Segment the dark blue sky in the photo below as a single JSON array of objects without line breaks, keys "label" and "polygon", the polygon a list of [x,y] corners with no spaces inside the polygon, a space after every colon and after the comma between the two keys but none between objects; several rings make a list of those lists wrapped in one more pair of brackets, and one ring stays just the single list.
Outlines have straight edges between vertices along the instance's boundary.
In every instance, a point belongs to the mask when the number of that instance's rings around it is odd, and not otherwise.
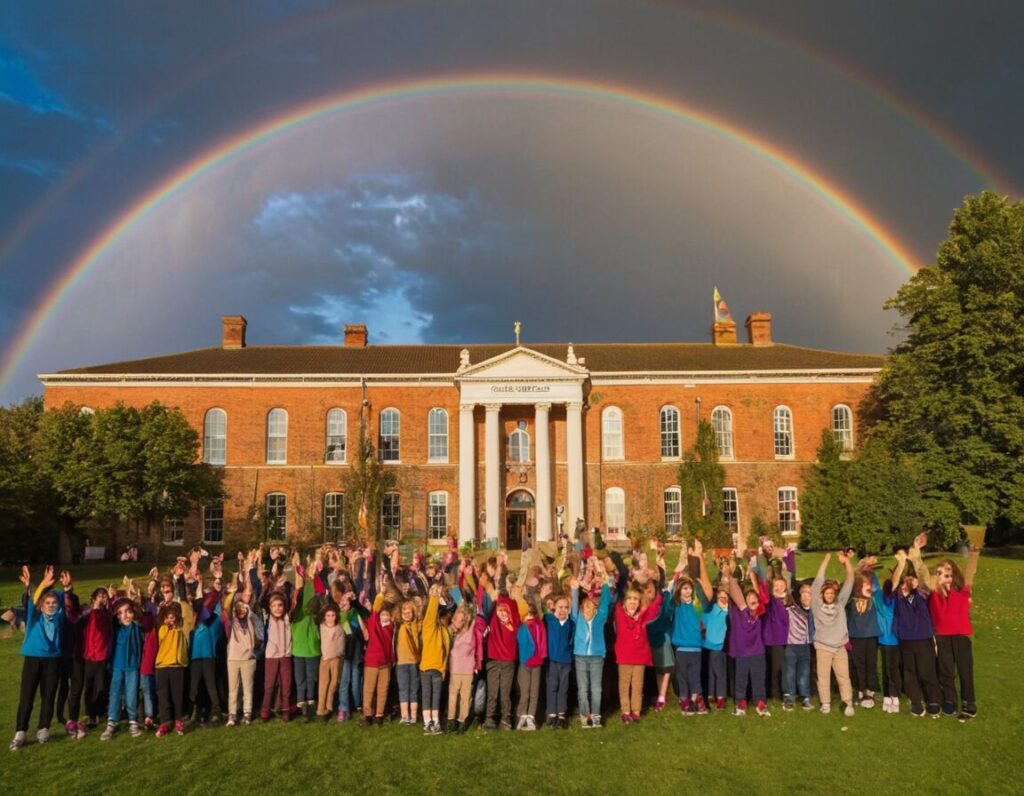
[{"label": "dark blue sky", "polygon": [[524,321],[524,340],[704,340],[716,283],[739,319],[756,309],[773,312],[777,340],[846,350],[885,351],[894,319],[880,305],[905,278],[864,230],[782,168],[690,123],[622,103],[567,93],[463,91],[440,97],[412,96],[304,125],[212,171],[134,223],[25,339],[24,327],[47,292],[85,249],[140,198],[209,148],[314,99],[361,88],[456,73],[523,72],[620,85],[687,105],[791,154],[864,207],[921,262],[929,261],[963,195],[989,187],[1018,196],[1024,181],[1024,14],[1018,4],[624,3],[518,2],[364,3],[7,3],[0,8],[0,331],[7,365],[0,400],[11,401],[40,390],[35,373],[217,344],[220,314],[245,313],[255,343],[339,342],[344,322],[368,322],[372,342],[511,340],[512,320]]}]

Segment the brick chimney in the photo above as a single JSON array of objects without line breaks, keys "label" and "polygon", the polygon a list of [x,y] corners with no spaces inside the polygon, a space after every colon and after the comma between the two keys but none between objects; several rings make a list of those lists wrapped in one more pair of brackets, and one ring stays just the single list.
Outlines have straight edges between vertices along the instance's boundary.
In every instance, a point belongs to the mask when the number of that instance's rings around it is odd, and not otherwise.
[{"label": "brick chimney", "polygon": [[368,335],[366,324],[346,324],[344,328],[344,346],[367,347]]},{"label": "brick chimney", "polygon": [[716,322],[712,324],[711,333],[712,343],[717,346],[722,345],[735,345],[737,341],[736,323]]},{"label": "brick chimney", "polygon": [[245,317],[238,315],[222,316],[222,345],[224,349],[238,349],[246,347],[245,337],[247,324]]},{"label": "brick chimney", "polygon": [[745,324],[748,334],[748,340],[751,345],[756,346],[772,346],[771,325],[771,313],[751,313],[746,320]]}]

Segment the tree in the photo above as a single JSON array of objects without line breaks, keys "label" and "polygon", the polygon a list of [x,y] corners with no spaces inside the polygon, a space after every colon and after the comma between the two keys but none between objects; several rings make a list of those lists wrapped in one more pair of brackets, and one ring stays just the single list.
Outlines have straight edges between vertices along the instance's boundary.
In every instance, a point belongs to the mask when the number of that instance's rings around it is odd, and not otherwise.
[{"label": "tree", "polygon": [[958,522],[985,524],[1000,522],[1024,527],[1024,328],[1019,319],[1024,316],[1024,205],[987,192],[969,197],[955,213],[947,239],[940,245],[935,265],[921,269],[887,304],[906,320],[907,339],[894,349],[881,375],[878,389],[885,413],[875,432],[895,451],[912,456],[921,484],[927,523],[947,541],[954,538]]},{"label": "tree", "polygon": [[[681,489],[681,526],[685,537],[700,539],[705,545],[719,547],[732,547],[731,533],[724,520],[722,496],[726,472],[719,462],[715,434],[710,423],[702,420],[698,425],[697,437],[694,447],[686,453],[679,468],[678,477]],[[706,507],[704,500],[705,493],[710,502],[710,512]]]},{"label": "tree", "polygon": [[[395,488],[398,480],[395,472],[385,467],[379,459],[372,441],[367,433],[365,417],[361,412],[358,442],[351,467],[342,477],[347,503],[344,519],[344,528],[348,538],[360,538],[369,535],[378,540],[382,539],[381,510],[385,493]],[[368,527],[364,530],[359,523],[360,508],[365,500]]]}]

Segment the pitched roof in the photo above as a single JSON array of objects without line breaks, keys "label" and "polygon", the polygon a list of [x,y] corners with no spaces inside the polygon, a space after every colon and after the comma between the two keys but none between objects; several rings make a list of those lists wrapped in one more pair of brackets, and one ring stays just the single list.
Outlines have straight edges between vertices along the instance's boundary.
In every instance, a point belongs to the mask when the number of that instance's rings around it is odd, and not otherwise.
[{"label": "pitched roof", "polygon": [[[460,351],[467,348],[473,365],[514,348],[507,344],[453,345],[421,345],[317,346],[254,346],[238,349],[208,348],[168,355],[60,371],[60,375],[113,374],[121,375],[308,374],[370,375],[405,374],[454,374],[460,365]],[[747,344],[720,347],[709,343],[587,343],[573,345],[577,358],[585,358],[585,366],[591,373],[724,372],[878,369],[884,364],[884,356],[835,352],[781,344],[754,346]],[[565,362],[568,344],[528,344],[533,350]]]}]

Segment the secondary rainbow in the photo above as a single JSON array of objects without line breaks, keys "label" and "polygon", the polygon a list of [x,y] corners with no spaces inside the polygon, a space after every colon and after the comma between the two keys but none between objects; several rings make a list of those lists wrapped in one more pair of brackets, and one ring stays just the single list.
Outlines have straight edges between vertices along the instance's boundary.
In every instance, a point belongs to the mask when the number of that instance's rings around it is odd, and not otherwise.
[{"label": "secondary rainbow", "polygon": [[886,259],[910,275],[919,268],[908,248],[853,197],[800,160],[798,156],[765,139],[726,120],[666,96],[653,94],[622,84],[529,73],[471,73],[380,84],[324,97],[290,110],[217,144],[173,173],[134,202],[82,251],[54,283],[23,325],[7,351],[0,378],[2,388],[19,365],[48,316],[101,259],[105,251],[131,230],[134,224],[191,183],[220,166],[251,153],[261,145],[296,128],[333,114],[409,98],[464,93],[533,93],[595,98],[661,114],[710,132],[771,163],[778,170],[819,197],[829,208],[861,230]]}]

